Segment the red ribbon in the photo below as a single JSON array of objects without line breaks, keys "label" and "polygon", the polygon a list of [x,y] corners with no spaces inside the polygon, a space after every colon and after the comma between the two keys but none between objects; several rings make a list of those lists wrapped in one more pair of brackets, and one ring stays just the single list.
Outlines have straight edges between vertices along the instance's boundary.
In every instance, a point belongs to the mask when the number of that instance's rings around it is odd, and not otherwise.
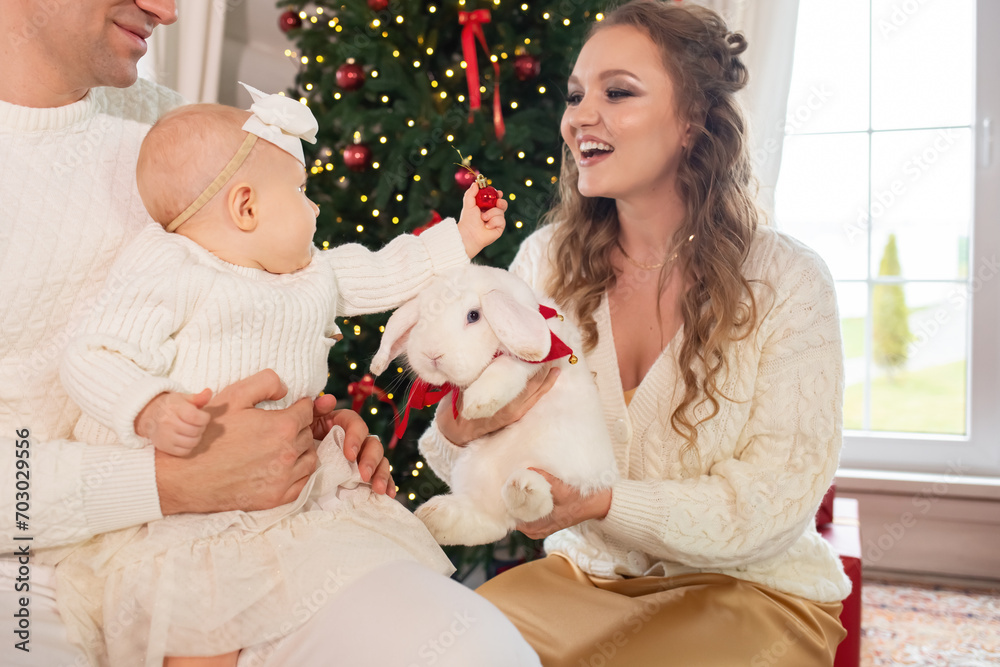
[{"label": "red ribbon", "polygon": [[[490,11],[485,9],[470,11],[459,11],[459,22],[463,27],[462,34],[463,56],[467,64],[466,71],[469,93],[470,114],[469,123],[473,122],[473,112],[481,108],[479,71],[474,40],[478,39],[485,53],[489,56],[490,52],[481,25],[491,21]],[[500,73],[500,66],[498,61],[493,61],[495,73],[493,103],[493,111],[495,131],[498,140],[502,139],[505,133],[505,127],[502,115],[501,103],[499,91]]]},{"label": "red ribbon", "polygon": [[[370,374],[365,374],[359,382],[350,382],[347,388],[348,393],[352,398],[352,410],[360,414],[362,408],[364,403],[370,396],[374,395],[381,401],[388,404],[392,408],[394,415],[394,419],[398,422],[399,416],[397,408],[394,402],[383,389],[379,388],[374,382],[375,378]],[[399,440],[398,436],[394,436],[391,440],[388,446],[389,450],[394,449]]]},{"label": "red ribbon", "polygon": [[395,440],[400,439],[404,433],[408,423],[408,416],[411,408],[420,409],[437,403],[450,393],[452,394],[452,403],[453,415],[457,420],[458,414],[458,407],[459,387],[448,383],[440,387],[434,386],[418,378],[413,382],[401,419],[397,414],[397,424],[394,435]]},{"label": "red ribbon", "polygon": [[[564,357],[572,355],[573,353],[572,349],[561,340],[555,333],[550,330],[551,340],[550,352],[545,358],[539,361],[530,363],[543,363]],[[539,305],[539,311],[545,319],[550,319],[558,315],[556,310],[544,305]],[[575,363],[572,359],[570,363]]]}]

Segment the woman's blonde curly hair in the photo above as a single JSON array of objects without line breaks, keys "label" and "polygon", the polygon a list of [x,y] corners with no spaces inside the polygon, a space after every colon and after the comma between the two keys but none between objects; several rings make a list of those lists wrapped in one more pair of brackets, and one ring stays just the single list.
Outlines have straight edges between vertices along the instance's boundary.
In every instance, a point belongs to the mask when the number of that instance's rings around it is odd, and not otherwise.
[{"label": "woman's blonde curly hair", "polygon": [[[677,188],[686,206],[686,217],[674,236],[674,245],[694,234],[693,240],[683,244],[678,260],[692,284],[682,298],[684,337],[678,360],[685,386],[684,397],[669,419],[673,429],[688,441],[685,451],[696,452],[697,426],[717,414],[722,393],[718,384],[730,343],[749,335],[758,312],[749,282],[740,271],[758,223],[758,212],[753,195],[755,184],[745,140],[746,124],[735,94],[747,84],[747,70],[739,57],[748,46],[742,34],[729,32],[720,15],[703,7],[647,0],[637,0],[618,7],[593,27],[590,35],[613,26],[632,26],[649,36],[658,47],[674,86],[679,116],[690,124],[691,133],[678,170]],[[577,188],[578,169],[568,147],[564,146],[557,204],[543,219],[554,226],[553,256],[555,271],[548,288],[557,302],[575,314],[582,327],[585,348],[592,350],[598,337],[594,313],[605,293],[617,283],[611,258],[618,239],[619,225],[614,199],[583,197]],[[694,422],[691,416],[693,406],[707,401],[711,409],[705,418]],[[695,366],[701,365],[704,375],[700,381]],[[667,276],[660,275],[661,289]]]}]

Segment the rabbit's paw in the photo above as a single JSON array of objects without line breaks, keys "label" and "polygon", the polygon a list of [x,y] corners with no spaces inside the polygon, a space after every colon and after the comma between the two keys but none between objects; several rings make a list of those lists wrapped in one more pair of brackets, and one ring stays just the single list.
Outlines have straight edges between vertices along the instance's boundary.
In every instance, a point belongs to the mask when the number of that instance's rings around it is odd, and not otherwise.
[{"label": "rabbit's paw", "polygon": [[487,381],[485,378],[481,378],[465,389],[462,395],[462,417],[466,419],[473,419],[491,417],[510,400],[502,390],[500,383]]},{"label": "rabbit's paw", "polygon": [[415,510],[414,514],[421,520],[438,543],[442,545],[477,545],[495,542],[507,535],[508,527],[481,512],[468,500],[452,495],[439,495],[430,499]]},{"label": "rabbit's paw", "polygon": [[521,469],[512,474],[502,488],[502,497],[511,515],[519,521],[528,522],[537,520],[549,514],[553,508],[551,493],[551,486],[548,481],[537,472],[526,469]]}]

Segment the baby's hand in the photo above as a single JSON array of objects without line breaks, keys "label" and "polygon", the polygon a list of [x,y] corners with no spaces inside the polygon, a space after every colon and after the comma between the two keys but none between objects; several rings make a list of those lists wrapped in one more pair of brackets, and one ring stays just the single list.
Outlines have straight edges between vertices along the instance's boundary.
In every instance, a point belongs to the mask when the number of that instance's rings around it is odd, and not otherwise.
[{"label": "baby's hand", "polygon": [[467,254],[470,259],[475,257],[481,250],[498,239],[504,231],[505,225],[504,211],[508,208],[508,202],[502,198],[502,192],[498,193],[500,197],[495,207],[485,211],[481,211],[476,204],[475,199],[480,187],[474,182],[466,192],[463,198],[463,207],[458,226]]},{"label": "baby's hand", "polygon": [[148,403],[135,419],[135,430],[139,436],[149,438],[156,449],[175,456],[184,456],[190,453],[200,442],[210,420],[210,414],[202,409],[212,397],[212,390],[206,389],[196,395],[173,392],[167,392],[160,394]]}]

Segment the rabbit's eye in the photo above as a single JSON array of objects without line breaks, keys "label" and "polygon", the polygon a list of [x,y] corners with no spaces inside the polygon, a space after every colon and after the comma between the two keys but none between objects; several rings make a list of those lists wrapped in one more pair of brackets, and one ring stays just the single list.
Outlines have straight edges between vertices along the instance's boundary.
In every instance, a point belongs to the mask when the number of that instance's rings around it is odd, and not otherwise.
[{"label": "rabbit's eye", "polygon": [[467,317],[467,322],[471,324],[477,322],[480,318],[480,314],[479,310],[473,309],[468,312]]}]

